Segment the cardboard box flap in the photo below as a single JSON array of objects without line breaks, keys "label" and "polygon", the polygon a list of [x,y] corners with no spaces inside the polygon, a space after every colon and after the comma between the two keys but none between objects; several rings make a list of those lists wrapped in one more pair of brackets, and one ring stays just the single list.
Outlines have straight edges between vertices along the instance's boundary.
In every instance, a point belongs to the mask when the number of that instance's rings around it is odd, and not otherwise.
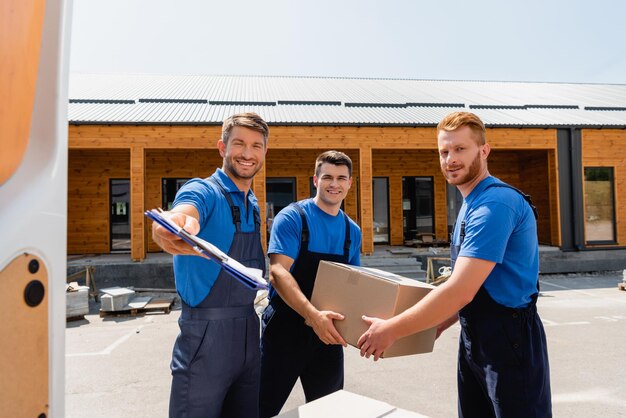
[{"label": "cardboard box flap", "polygon": [[397,274],[374,268],[369,267],[345,265],[345,264],[324,261],[323,263],[327,263],[332,264],[338,267],[347,269],[353,271],[359,272],[380,280],[387,280],[393,283],[404,286],[433,290],[434,286],[417,280],[401,276]]}]

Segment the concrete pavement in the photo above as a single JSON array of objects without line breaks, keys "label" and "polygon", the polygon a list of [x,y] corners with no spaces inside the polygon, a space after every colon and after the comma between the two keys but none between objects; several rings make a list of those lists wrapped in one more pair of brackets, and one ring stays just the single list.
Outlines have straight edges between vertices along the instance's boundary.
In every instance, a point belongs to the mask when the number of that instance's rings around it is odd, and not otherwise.
[{"label": "concrete pavement", "polygon": [[[626,416],[626,372],[624,368],[626,349],[626,292],[617,290],[617,282],[622,280],[621,273],[604,274],[541,276],[542,295],[539,300],[539,312],[545,324],[550,353],[554,417],[613,417]],[[155,315],[125,318],[99,318],[96,305],[92,303],[92,313],[85,320],[68,323],[66,330],[66,417],[166,417],[170,383],[169,364],[172,346],[178,332],[177,321],[180,311],[174,310],[168,315]],[[459,327],[453,327],[438,339],[433,353],[374,361],[362,359],[355,348],[346,348],[346,390],[376,399],[432,417],[456,417],[456,356]],[[303,403],[303,395],[298,384],[283,409],[287,410]]]}]

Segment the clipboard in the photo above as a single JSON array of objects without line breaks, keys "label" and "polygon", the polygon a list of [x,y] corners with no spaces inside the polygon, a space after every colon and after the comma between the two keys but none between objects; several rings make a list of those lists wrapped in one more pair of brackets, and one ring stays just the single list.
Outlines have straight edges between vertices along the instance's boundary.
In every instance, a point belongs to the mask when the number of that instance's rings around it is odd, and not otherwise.
[{"label": "clipboard", "polygon": [[200,255],[218,264],[227,272],[236,279],[249,288],[255,290],[264,289],[268,289],[267,281],[259,274],[257,269],[252,269],[245,266],[229,256],[212,244],[194,235],[190,234],[164,216],[161,208],[149,210],[144,212],[145,216],[167,229],[170,232],[180,237],[183,241],[189,245]]}]

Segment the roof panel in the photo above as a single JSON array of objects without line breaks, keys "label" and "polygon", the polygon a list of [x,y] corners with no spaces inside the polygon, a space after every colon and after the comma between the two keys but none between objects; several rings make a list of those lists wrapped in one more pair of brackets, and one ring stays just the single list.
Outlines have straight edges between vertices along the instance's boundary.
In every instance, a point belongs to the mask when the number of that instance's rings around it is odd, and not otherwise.
[{"label": "roof panel", "polygon": [[[441,118],[452,111],[472,108],[489,126],[626,126],[626,111],[586,110],[585,107],[604,108],[626,108],[626,85],[592,84],[421,80],[303,77],[234,76],[103,75],[93,74],[72,74],[70,78],[69,104],[69,120],[73,123],[221,123],[225,117],[234,112],[245,110],[255,111],[274,124],[361,124],[384,125],[436,125]],[[141,99],[168,100],[172,103],[145,103],[125,104],[118,101],[137,101]],[[75,101],[109,101],[106,103],[76,103]],[[210,103],[179,103],[174,101],[206,101]],[[279,104],[272,106],[252,105],[261,102]]]}]

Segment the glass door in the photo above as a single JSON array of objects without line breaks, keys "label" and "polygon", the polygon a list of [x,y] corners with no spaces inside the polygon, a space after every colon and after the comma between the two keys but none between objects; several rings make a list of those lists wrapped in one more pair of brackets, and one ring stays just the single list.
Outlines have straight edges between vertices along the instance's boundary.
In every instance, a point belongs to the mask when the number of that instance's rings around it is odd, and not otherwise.
[{"label": "glass door", "polygon": [[373,198],[373,238],[374,244],[387,244],[390,242],[389,235],[389,194],[388,177],[374,177],[372,186]]},{"label": "glass door", "polygon": [[433,177],[403,177],[402,181],[403,189],[403,208],[404,240],[409,241],[416,239],[420,234],[427,233],[434,234],[434,208]]},{"label": "glass door", "polygon": [[110,196],[110,248],[111,252],[129,252],[131,248],[130,231],[130,183],[129,179],[110,179],[110,185],[109,190]]}]

